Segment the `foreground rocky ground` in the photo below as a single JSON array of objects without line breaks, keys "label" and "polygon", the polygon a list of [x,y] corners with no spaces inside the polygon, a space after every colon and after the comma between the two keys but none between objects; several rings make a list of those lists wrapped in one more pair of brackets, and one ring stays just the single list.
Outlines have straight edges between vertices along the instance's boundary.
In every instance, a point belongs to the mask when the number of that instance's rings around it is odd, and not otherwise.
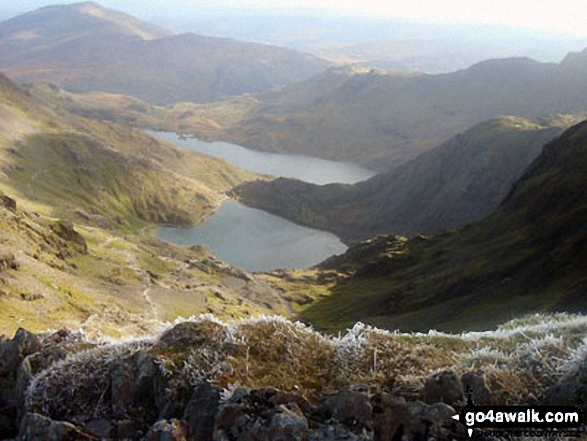
[{"label": "foreground rocky ground", "polygon": [[505,325],[492,332],[452,335],[433,332],[426,334],[403,334],[386,332],[359,324],[340,338],[326,337],[303,325],[273,316],[226,325],[210,315],[168,326],[157,337],[125,342],[92,341],[83,334],[64,330],[37,336],[21,328],[12,339],[0,342],[0,433],[3,439],[56,440],[128,439],[133,440],[372,440],[469,439],[464,426],[450,418],[465,404],[468,393],[477,404],[576,404],[584,401],[587,366],[584,361],[587,318],[580,316],[532,316]]}]

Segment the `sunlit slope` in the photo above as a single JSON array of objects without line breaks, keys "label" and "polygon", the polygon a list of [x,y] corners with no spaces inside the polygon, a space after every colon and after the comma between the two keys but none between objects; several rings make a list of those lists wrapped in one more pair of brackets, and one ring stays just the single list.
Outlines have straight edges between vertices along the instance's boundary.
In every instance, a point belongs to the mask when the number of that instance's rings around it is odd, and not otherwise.
[{"label": "sunlit slope", "polygon": [[192,223],[214,210],[223,198],[222,192],[253,176],[222,161],[177,148],[148,136],[116,125],[78,117],[40,103],[2,76],[0,88],[0,109],[4,116],[0,134],[1,185],[5,192],[37,205],[48,214],[122,228],[133,228],[159,222]]},{"label": "sunlit slope", "polygon": [[[529,167],[497,210],[484,220],[469,225],[455,232],[429,238],[416,238],[403,243],[392,237],[382,238],[364,246],[359,260],[355,262],[356,274],[333,290],[334,294],[319,301],[302,313],[304,319],[324,328],[338,329],[360,320],[386,327],[419,330],[434,328],[456,330],[492,327],[502,320],[529,312],[562,310],[569,311],[584,311],[587,307],[586,298],[587,274],[584,263],[587,256],[587,181],[585,172],[587,165],[587,122],[573,127],[546,146],[543,152]],[[352,249],[348,252],[351,260],[356,250]],[[335,260],[331,265],[344,262]]]},{"label": "sunlit slope", "polygon": [[104,8],[92,2],[45,7],[0,23],[0,68],[10,77],[20,82],[47,81],[74,91],[103,91],[136,95],[154,103],[167,104],[182,101],[208,102],[248,92],[259,92],[268,88],[306,79],[328,68],[331,64],[314,56],[278,47],[190,34],[176,34],[118,11]]},{"label": "sunlit slope", "polygon": [[410,161],[403,166],[356,185],[339,185],[317,186],[289,179],[279,179],[269,182],[250,182],[237,187],[236,192],[246,204],[269,211],[299,223],[331,231],[351,242],[380,234],[397,234],[402,235],[431,234],[449,228],[455,228],[488,215],[495,209],[524,170],[540,153],[544,145],[558,135],[576,119],[569,115],[532,122],[519,117],[501,117],[484,122],[454,137],[449,141]]}]

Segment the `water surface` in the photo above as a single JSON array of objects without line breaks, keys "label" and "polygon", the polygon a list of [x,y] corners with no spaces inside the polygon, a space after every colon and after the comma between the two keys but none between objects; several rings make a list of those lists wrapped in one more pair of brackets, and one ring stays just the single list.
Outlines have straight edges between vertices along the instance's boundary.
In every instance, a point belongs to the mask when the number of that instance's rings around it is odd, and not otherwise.
[{"label": "water surface", "polygon": [[248,171],[280,177],[289,177],[316,184],[343,183],[354,183],[365,180],[375,175],[376,172],[351,163],[327,160],[308,156],[259,151],[246,148],[238,145],[222,142],[207,142],[192,138],[186,138],[172,132],[149,131],[148,133],[176,145],[202,153],[224,159],[233,164]]},{"label": "water surface", "polygon": [[[159,227],[156,232],[157,237],[173,243],[190,246],[197,244],[205,244],[215,256],[228,263],[252,271],[264,271],[281,268],[308,268],[335,254],[343,253],[347,248],[338,237],[330,233],[300,226],[282,218],[257,209],[253,209],[233,200],[227,200],[220,209],[201,224],[191,228],[173,227]],[[183,138],[176,133],[164,132],[148,132],[171,143],[195,151],[224,159],[237,166],[254,172],[281,177],[291,177],[315,184],[342,183],[355,183],[372,177],[375,172],[353,164],[303,156],[257,151],[236,145],[222,142],[206,142],[193,138]]]},{"label": "water surface", "polygon": [[335,234],[300,226],[282,218],[257,209],[250,208],[234,200],[227,200],[218,211],[201,224],[193,228],[159,227],[156,234],[158,238],[181,245],[205,244],[215,256],[226,262],[250,271],[263,271],[281,268],[306,268],[314,265],[335,254],[343,253],[347,248]]}]

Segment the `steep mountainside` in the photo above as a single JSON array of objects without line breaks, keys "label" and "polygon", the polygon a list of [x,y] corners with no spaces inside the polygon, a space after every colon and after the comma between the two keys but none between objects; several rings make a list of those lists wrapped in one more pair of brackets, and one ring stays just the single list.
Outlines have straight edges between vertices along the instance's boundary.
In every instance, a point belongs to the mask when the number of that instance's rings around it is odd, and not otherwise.
[{"label": "steep mountainside", "polygon": [[288,179],[279,179],[269,182],[248,182],[235,189],[236,194],[247,204],[288,218],[298,223],[334,232],[348,241],[363,239],[379,234],[397,234],[401,235],[430,234],[449,228],[454,228],[484,217],[495,209],[524,170],[540,153],[545,143],[553,139],[575,120],[571,117],[559,117],[533,122],[517,117],[499,117],[482,123],[458,135],[444,144],[421,155],[402,166],[355,185],[334,185],[319,186]]},{"label": "steep mountainside", "polygon": [[[527,169],[500,206],[486,219],[469,225],[457,231],[430,238],[416,238],[406,241],[391,237],[382,237],[361,245],[360,251],[351,248],[345,257],[330,260],[324,267],[353,266],[354,276],[339,284],[332,294],[319,300],[301,314],[304,319],[325,328],[340,329],[359,320],[393,329],[427,330],[431,328],[456,330],[489,327],[507,318],[530,312],[563,310],[584,312],[587,308],[585,260],[587,256],[587,181],[585,173],[587,166],[587,121],[571,128],[546,146],[543,152]],[[353,263],[353,254],[360,257]]]},{"label": "steep mountainside", "polygon": [[305,79],[326,69],[329,63],[313,56],[282,48],[190,34],[174,35],[168,31],[138,20],[124,13],[104,8],[92,2],[46,7],[0,23],[0,68],[10,77],[20,82],[47,81],[74,91],[103,91],[136,95],[154,103],[165,104],[181,101],[209,102],[248,92],[258,92],[277,85],[287,84]]},{"label": "steep mountainside", "polygon": [[587,66],[587,51],[570,55],[561,64],[545,64],[522,58],[486,61],[454,73],[438,75],[402,75],[358,67],[333,69],[303,82],[258,95],[249,112],[231,126],[224,126],[216,137],[254,148],[312,155],[346,160],[367,165],[383,171],[447,140],[456,133],[485,120],[502,115],[514,115],[531,119],[553,113],[577,113],[587,110],[587,79],[583,74]]},{"label": "steep mountainside", "polygon": [[211,312],[227,317],[244,317],[252,313],[287,312],[279,293],[258,277],[218,262],[201,247],[186,248],[171,245],[139,233],[139,229],[161,222],[192,223],[213,211],[224,198],[223,193],[234,185],[255,176],[219,160],[183,150],[120,126],[81,118],[39,102],[5,77],[0,75],[0,311],[0,334],[13,334],[20,325],[38,331],[58,326],[80,329],[95,335],[136,335],[151,332],[176,317]]},{"label": "steep mountainside", "polygon": [[0,126],[0,189],[35,203],[36,208],[48,214],[75,219],[93,220],[99,224],[131,229],[159,222],[192,223],[214,210],[224,197],[221,193],[254,176],[222,161],[174,147],[141,133],[112,124],[77,117],[55,107],[51,107],[37,100],[2,76],[0,80],[0,111],[3,117]]}]

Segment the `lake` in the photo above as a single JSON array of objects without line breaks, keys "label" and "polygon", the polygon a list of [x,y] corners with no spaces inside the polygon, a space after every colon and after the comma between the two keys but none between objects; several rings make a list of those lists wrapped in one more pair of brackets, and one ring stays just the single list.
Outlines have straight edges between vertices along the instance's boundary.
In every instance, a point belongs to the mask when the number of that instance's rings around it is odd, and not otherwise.
[{"label": "lake", "polygon": [[258,209],[250,208],[234,200],[227,200],[217,212],[200,225],[191,228],[159,227],[157,233],[158,238],[181,245],[205,244],[215,256],[226,262],[250,271],[265,271],[281,268],[306,268],[316,264],[335,254],[343,253],[348,248],[333,234],[301,226]]},{"label": "lake", "polygon": [[[300,226],[282,218],[257,209],[250,208],[234,200],[227,200],[216,212],[199,225],[191,228],[160,226],[155,233],[158,238],[174,243],[189,246],[202,243],[218,258],[230,264],[252,271],[266,271],[282,268],[308,268],[335,254],[344,253],[347,248],[335,234]],[[172,143],[195,151],[224,159],[239,167],[255,172],[281,177],[291,177],[316,184],[341,183],[354,183],[370,178],[375,172],[350,163],[332,161],[304,156],[255,151],[240,146],[222,142],[209,143],[192,138],[183,139],[175,133],[163,132],[148,132],[153,135]]]},{"label": "lake", "polygon": [[332,183],[355,183],[368,179],[376,174],[376,172],[351,163],[328,160],[306,156],[257,151],[233,144],[222,142],[207,142],[192,138],[186,138],[172,132],[146,131],[150,134],[173,144],[195,151],[223,159],[243,169],[257,173],[280,177],[289,177],[320,185]]}]

